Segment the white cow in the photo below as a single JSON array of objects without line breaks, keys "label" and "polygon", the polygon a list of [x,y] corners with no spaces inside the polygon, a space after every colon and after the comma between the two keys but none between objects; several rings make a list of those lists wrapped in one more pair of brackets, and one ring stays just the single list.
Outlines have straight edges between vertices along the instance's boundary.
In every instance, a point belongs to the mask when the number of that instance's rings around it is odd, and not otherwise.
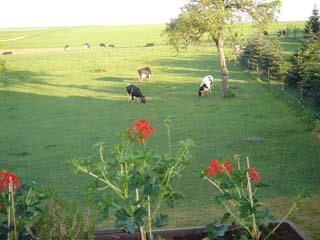
[{"label": "white cow", "polygon": [[211,92],[211,91],[213,87],[213,79],[212,75],[209,75],[205,76],[202,80],[200,84],[199,92],[198,93],[199,97],[204,95],[207,92]]}]

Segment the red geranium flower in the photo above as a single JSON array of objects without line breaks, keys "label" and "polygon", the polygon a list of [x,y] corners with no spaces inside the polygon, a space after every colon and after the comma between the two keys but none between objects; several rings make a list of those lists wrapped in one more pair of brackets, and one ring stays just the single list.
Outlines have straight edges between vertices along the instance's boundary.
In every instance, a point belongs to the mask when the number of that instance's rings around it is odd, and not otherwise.
[{"label": "red geranium flower", "polygon": [[257,182],[261,180],[261,177],[258,173],[255,168],[251,167],[247,169],[247,170],[249,174],[249,176],[252,181],[256,181]]},{"label": "red geranium flower", "polygon": [[214,175],[218,173],[223,173],[224,171],[228,171],[226,172],[230,173],[234,170],[233,169],[232,163],[228,161],[224,161],[222,167],[222,161],[218,159],[214,159],[210,161],[210,164],[207,168],[206,166],[207,176],[211,176]]},{"label": "red geranium flower", "polygon": [[128,132],[128,136],[136,136],[136,142],[139,143],[149,138],[154,129],[147,120],[142,119],[140,120],[135,120],[131,128]]},{"label": "red geranium flower", "polygon": [[4,207],[4,206],[1,202],[0,204],[0,209],[3,209]]},{"label": "red geranium flower", "polygon": [[228,173],[230,173],[234,170],[233,169],[232,163],[228,161],[224,161],[223,165],[224,163],[224,167]]},{"label": "red geranium flower", "polygon": [[0,190],[4,190],[8,188],[9,187],[9,183],[11,182],[14,189],[18,189],[20,186],[19,180],[17,176],[13,173],[9,173],[5,170],[3,170],[1,171],[0,186]]},{"label": "red geranium flower", "polygon": [[206,166],[207,176],[211,176],[214,175],[219,172],[219,161],[221,160],[215,159],[214,159],[210,161],[210,164],[207,168]]}]

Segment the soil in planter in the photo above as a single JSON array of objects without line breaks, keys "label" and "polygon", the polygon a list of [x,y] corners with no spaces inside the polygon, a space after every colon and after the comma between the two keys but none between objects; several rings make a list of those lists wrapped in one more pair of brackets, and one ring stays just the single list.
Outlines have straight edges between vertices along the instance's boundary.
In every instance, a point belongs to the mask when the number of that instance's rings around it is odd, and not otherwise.
[{"label": "soil in planter", "polygon": [[[305,240],[305,238],[301,237],[297,232],[295,229],[293,229],[291,225],[285,222],[276,230],[276,232],[269,237],[268,240]],[[241,235],[246,231],[239,229],[235,229],[237,230],[231,230],[226,232],[225,236],[216,238],[216,240],[241,240]],[[175,237],[167,239],[165,240],[201,240],[205,239],[206,235],[205,233],[198,233],[194,234],[182,237]],[[268,227],[261,228],[262,234],[260,238],[260,239],[264,239],[268,234],[277,224],[278,223],[272,223],[268,225]]]},{"label": "soil in planter", "polygon": [[[176,229],[161,230],[157,230],[153,232],[155,236],[160,236],[167,240],[202,240],[207,236],[204,232],[204,227],[194,227],[190,228]],[[268,240],[305,240],[307,239],[301,230],[300,230],[293,224],[289,222],[284,222]],[[133,234],[127,234],[120,230],[107,230],[103,231],[99,231],[95,233],[95,240],[140,240],[140,234],[137,232]],[[217,238],[217,240],[235,240],[240,239],[241,233],[239,226],[236,230],[234,225],[230,226],[233,230],[230,229],[225,235],[224,237]],[[260,229],[263,231],[261,239],[265,238],[267,233],[277,225],[277,223],[270,223],[268,228]]]}]

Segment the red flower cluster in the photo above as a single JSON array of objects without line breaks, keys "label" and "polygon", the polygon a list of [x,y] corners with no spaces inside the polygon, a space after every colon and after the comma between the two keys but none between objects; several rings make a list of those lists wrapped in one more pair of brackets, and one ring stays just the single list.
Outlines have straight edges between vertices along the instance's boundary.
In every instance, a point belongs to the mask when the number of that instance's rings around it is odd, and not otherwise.
[{"label": "red flower cluster", "polygon": [[229,173],[231,173],[233,171],[233,167],[231,162],[227,161],[222,161],[218,159],[215,159],[211,160],[210,164],[207,168],[206,166],[207,176],[211,176],[216,174],[218,173],[222,173],[226,171]]},{"label": "red flower cluster", "polygon": [[131,128],[128,132],[128,136],[136,136],[136,142],[140,143],[140,142],[145,140],[150,137],[151,133],[155,130],[154,129],[147,120],[142,119],[140,120],[135,120]]},{"label": "red flower cluster", "polygon": [[1,171],[0,186],[0,190],[5,190],[9,187],[9,183],[11,182],[14,189],[18,189],[20,186],[19,180],[17,176],[13,173],[9,173],[5,170],[3,170]]},{"label": "red flower cluster", "polygon": [[247,170],[249,174],[250,179],[253,181],[257,182],[261,180],[261,177],[258,173],[255,168],[251,167],[247,169]]}]

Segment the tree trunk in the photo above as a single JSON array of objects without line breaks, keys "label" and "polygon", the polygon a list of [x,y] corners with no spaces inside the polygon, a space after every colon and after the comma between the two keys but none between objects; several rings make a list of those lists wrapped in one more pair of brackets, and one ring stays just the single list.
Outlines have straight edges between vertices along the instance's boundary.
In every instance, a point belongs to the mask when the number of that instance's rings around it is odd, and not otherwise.
[{"label": "tree trunk", "polygon": [[223,98],[226,94],[228,89],[228,82],[229,72],[226,65],[225,56],[223,45],[223,41],[222,40],[218,38],[215,42],[216,42],[217,50],[218,50],[220,67],[221,75],[221,80],[222,86],[221,91],[221,95]]}]

